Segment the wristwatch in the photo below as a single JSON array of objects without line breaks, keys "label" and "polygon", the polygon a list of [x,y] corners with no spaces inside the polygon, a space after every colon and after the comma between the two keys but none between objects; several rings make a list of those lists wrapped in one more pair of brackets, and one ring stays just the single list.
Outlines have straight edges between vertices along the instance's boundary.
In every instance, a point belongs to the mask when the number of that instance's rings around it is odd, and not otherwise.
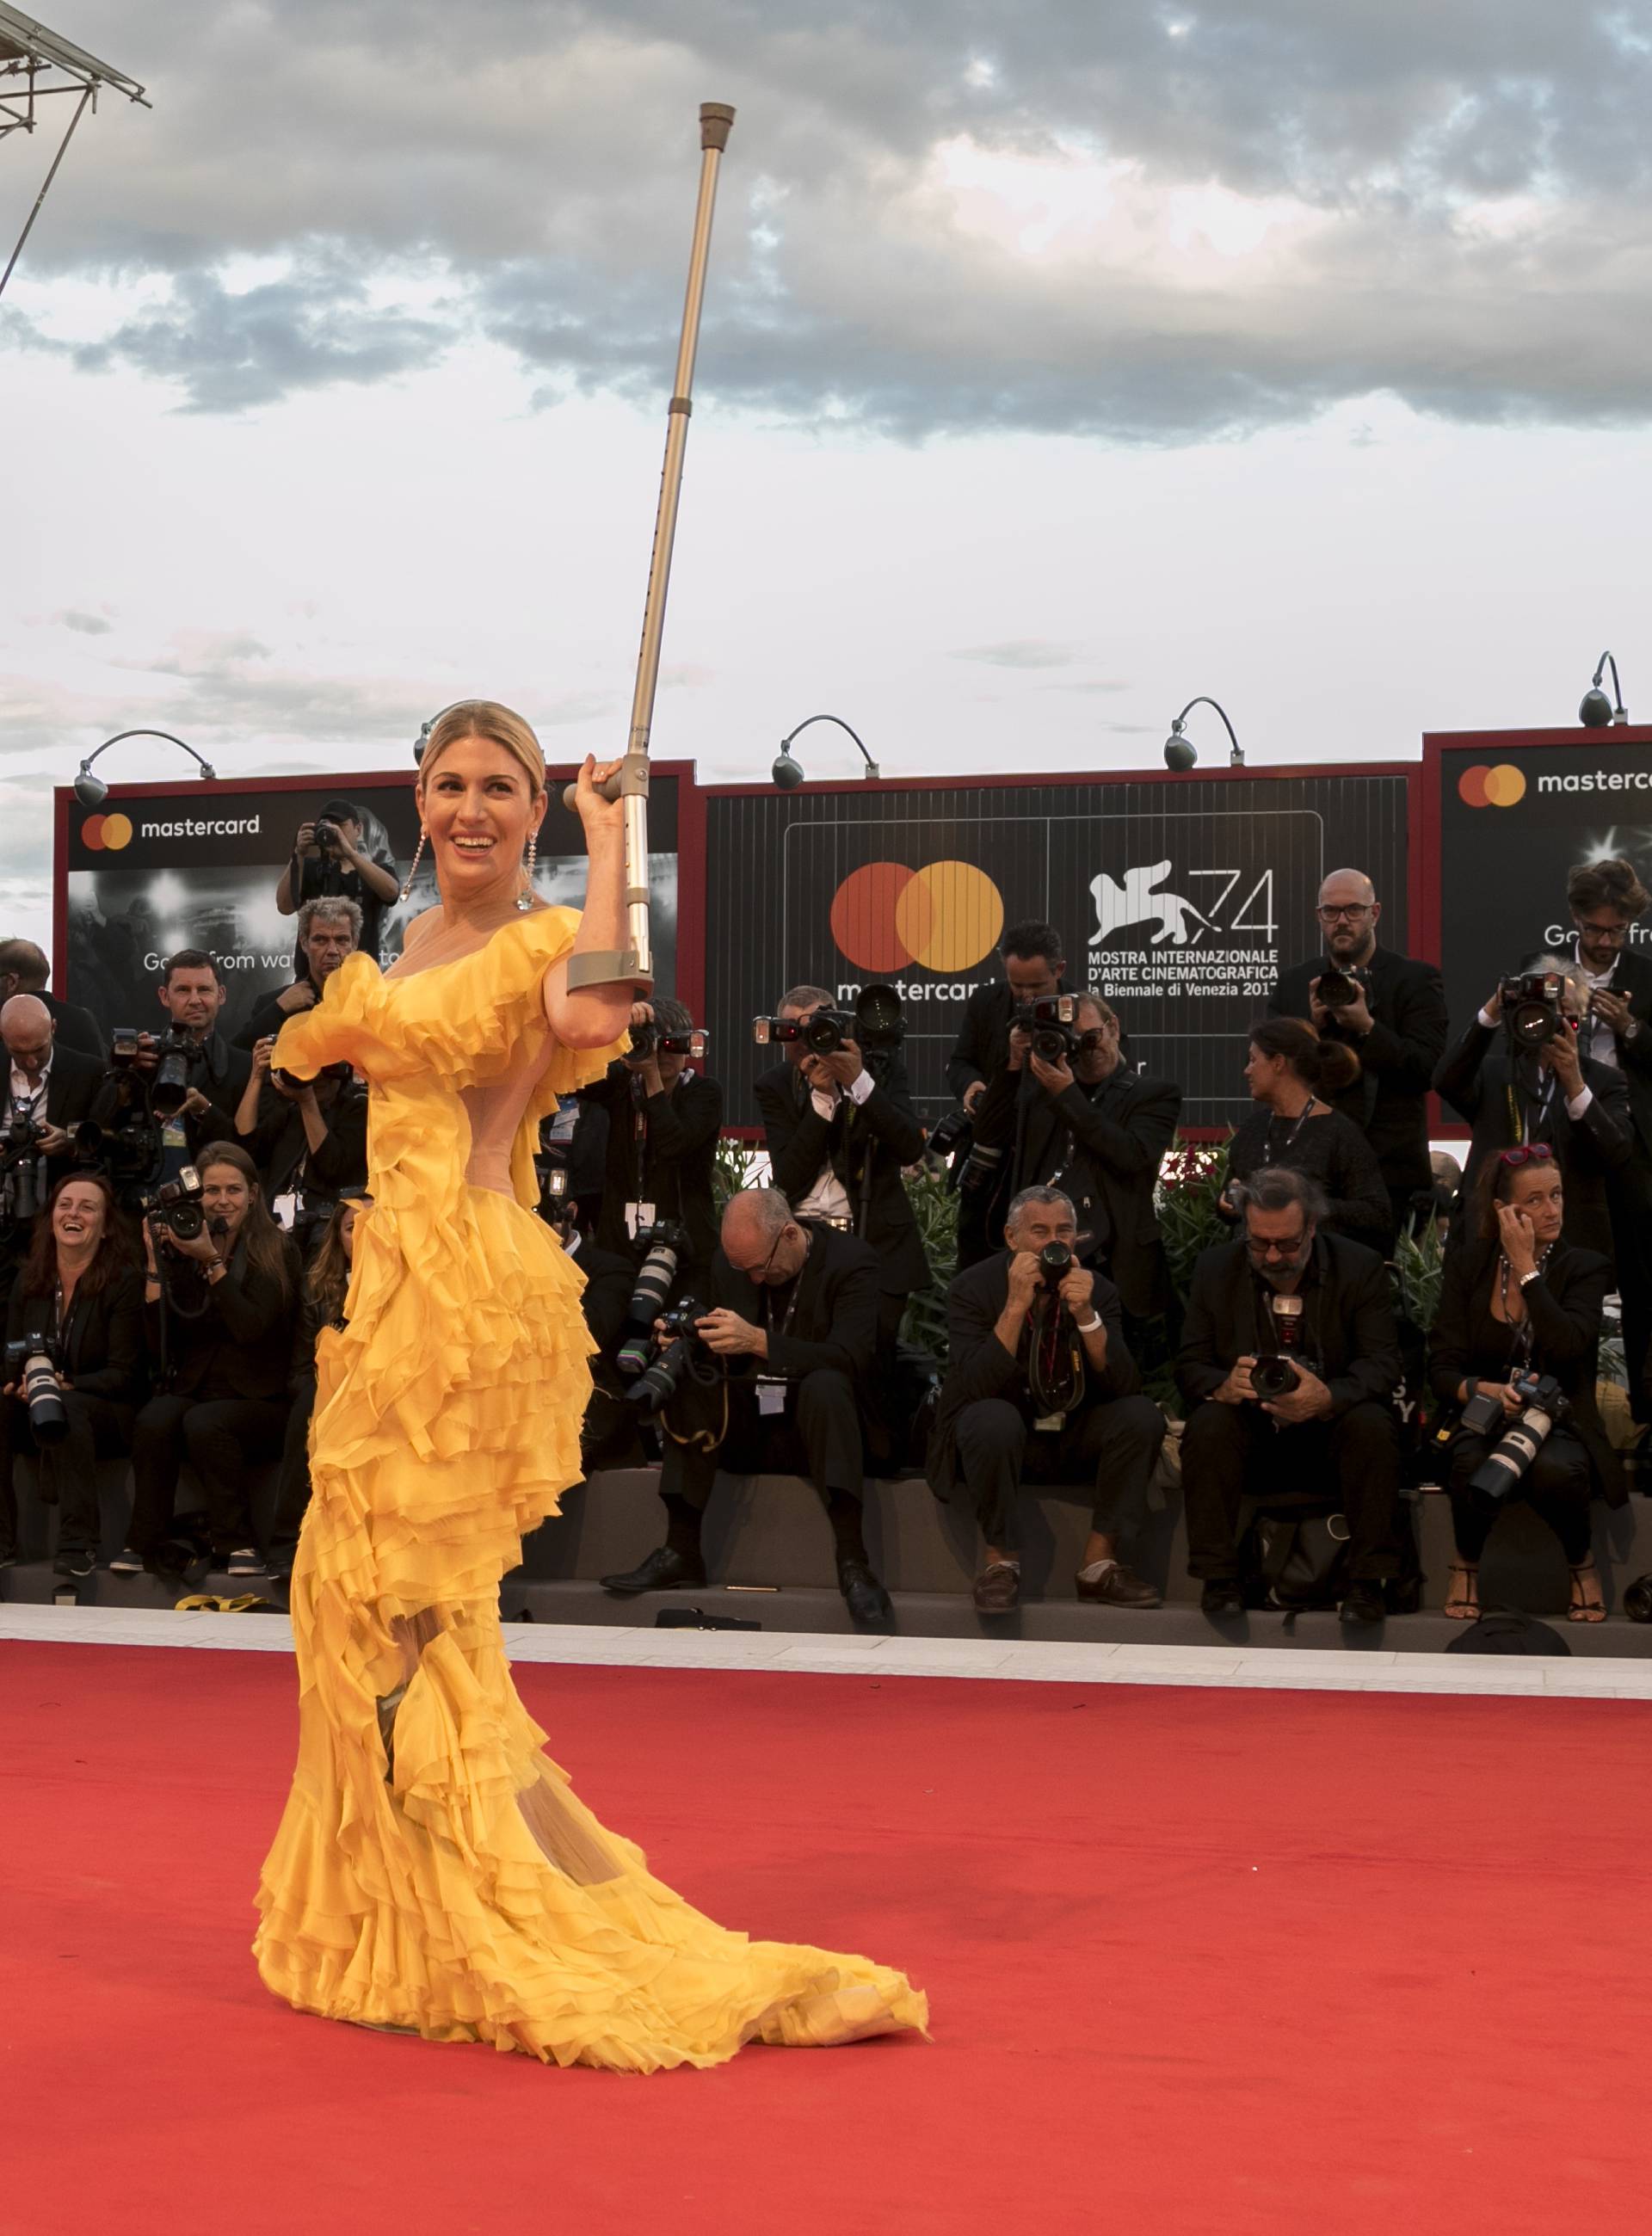
[{"label": "wristwatch", "polygon": [[1522,1288],[1541,1278],[1541,1268],[1535,1267],[1527,1273],[1518,1277],[1517,1286]]}]

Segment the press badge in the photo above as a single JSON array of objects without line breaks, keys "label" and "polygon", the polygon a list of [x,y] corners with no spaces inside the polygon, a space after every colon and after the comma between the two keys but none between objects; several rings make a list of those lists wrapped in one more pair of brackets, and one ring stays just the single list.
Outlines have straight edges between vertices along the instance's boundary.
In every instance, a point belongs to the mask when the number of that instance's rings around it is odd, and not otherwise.
[{"label": "press badge", "polygon": [[1057,1412],[1036,1418],[1032,1424],[1035,1432],[1059,1432],[1065,1424],[1065,1415]]},{"label": "press badge", "polygon": [[641,1202],[632,1201],[625,1206],[625,1219],[629,1239],[635,1241],[640,1230],[653,1227],[655,1223],[655,1206],[651,1202]]},{"label": "press badge", "polygon": [[778,1416],[784,1414],[787,1384],[783,1380],[765,1379],[756,1384],[759,1416]]}]

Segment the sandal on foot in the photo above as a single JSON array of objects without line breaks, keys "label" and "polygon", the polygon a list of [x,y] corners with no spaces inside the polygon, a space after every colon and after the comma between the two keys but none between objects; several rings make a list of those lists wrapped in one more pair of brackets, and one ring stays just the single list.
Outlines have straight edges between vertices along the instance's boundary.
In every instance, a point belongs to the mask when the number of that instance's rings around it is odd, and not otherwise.
[{"label": "sandal on foot", "polygon": [[1599,1593],[1599,1574],[1592,1556],[1587,1562],[1570,1568],[1571,1599],[1567,1620],[1576,1622],[1598,1623],[1606,1621],[1606,1610],[1603,1600],[1598,1597],[1592,1601],[1588,1598],[1585,1588],[1591,1582]]},{"label": "sandal on foot", "polygon": [[[1481,1612],[1478,1599],[1478,1565],[1454,1561],[1450,1565],[1450,1576],[1453,1580],[1443,1611],[1448,1618],[1463,1621],[1472,1621],[1478,1619]],[[1468,1580],[1461,1589],[1458,1588],[1455,1580],[1459,1577]]]}]

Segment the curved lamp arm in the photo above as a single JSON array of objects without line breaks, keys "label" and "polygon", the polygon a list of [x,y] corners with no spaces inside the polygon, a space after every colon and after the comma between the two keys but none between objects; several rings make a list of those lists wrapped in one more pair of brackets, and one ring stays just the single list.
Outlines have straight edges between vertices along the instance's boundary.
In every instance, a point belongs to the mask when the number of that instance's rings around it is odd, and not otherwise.
[{"label": "curved lamp arm", "polygon": [[780,752],[775,766],[777,773],[784,761],[799,771],[792,783],[801,781],[801,770],[795,762],[790,760],[789,747],[802,730],[820,720],[829,721],[846,730],[857,745],[865,762],[865,776],[869,779],[879,779],[881,773],[859,736],[846,720],[833,714],[821,714],[806,718],[781,740]]},{"label": "curved lamp arm", "polygon": [[1621,685],[1614,655],[1609,651],[1604,651],[1597,663],[1592,680],[1592,687],[1599,689],[1603,672],[1609,668],[1611,674],[1614,705],[1612,717],[1613,724],[1626,723],[1628,719],[1622,699]]},{"label": "curved lamp arm", "polygon": [[83,806],[95,807],[107,794],[108,787],[90,774],[93,763],[113,745],[134,737],[155,737],[180,746],[198,763],[198,775],[203,779],[215,779],[216,771],[191,745],[170,733],[147,728],[137,728],[121,733],[103,742],[81,762],[74,787]]},{"label": "curved lamp arm", "polygon": [[1189,700],[1172,723],[1172,736],[1179,736],[1182,732],[1186,718],[1195,707],[1202,704],[1211,707],[1221,718],[1230,739],[1230,766],[1245,766],[1244,755],[1232,723],[1224,708],[1212,698],[1202,694]]}]

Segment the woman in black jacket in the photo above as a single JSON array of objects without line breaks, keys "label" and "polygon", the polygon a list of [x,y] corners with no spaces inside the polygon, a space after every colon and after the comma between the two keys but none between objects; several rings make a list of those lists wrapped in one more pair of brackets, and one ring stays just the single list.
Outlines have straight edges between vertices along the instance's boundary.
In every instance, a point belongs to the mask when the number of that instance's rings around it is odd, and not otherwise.
[{"label": "woman in black jacket", "polygon": [[1478,1616],[1477,1565],[1502,1501],[1470,1481],[1510,1421],[1524,1409],[1514,1383],[1522,1375],[1553,1376],[1568,1402],[1510,1496],[1524,1498],[1557,1535],[1571,1573],[1571,1621],[1597,1622],[1605,1619],[1600,1584],[1590,1549],[1589,1498],[1596,1492],[1615,1506],[1626,1501],[1622,1470],[1600,1421],[1595,1394],[1596,1347],[1611,1270],[1606,1259],[1561,1240],[1563,1209],[1562,1175],[1550,1145],[1540,1143],[1497,1151],[1481,1167],[1465,1231],[1446,1247],[1442,1297],[1430,1345],[1429,1380],[1438,1400],[1464,1405],[1480,1391],[1501,1397],[1501,1420],[1488,1436],[1459,1430],[1451,1446],[1449,1482],[1457,1547],[1445,1613],[1465,1621]]},{"label": "woman in black jacket", "polygon": [[[1258,1110],[1236,1130],[1229,1145],[1229,1178],[1241,1181],[1267,1166],[1284,1166],[1307,1174],[1318,1182],[1327,1200],[1328,1230],[1387,1254],[1393,1241],[1390,1200],[1375,1154],[1360,1128],[1322,1098],[1352,1086],[1359,1075],[1359,1057],[1346,1042],[1321,1039],[1312,1024],[1293,1018],[1267,1018],[1252,1028],[1245,1078]],[[1237,1215],[1225,1196],[1221,1207],[1229,1218]]]},{"label": "woman in black jacket", "polygon": [[9,1363],[0,1412],[0,1556],[15,1557],[16,1548],[13,1465],[18,1451],[40,1451],[42,1497],[60,1507],[56,1573],[78,1578],[93,1573],[100,1530],[95,1463],[126,1452],[146,1379],[142,1296],[136,1252],[108,1180],[100,1174],[72,1174],[60,1181],[36,1227],[29,1256],[10,1292],[6,1330],[10,1362],[14,1345],[49,1358],[67,1426],[60,1441],[40,1443],[30,1426],[30,1409],[21,1391],[20,1370]]},{"label": "woman in black jacket", "polygon": [[253,1540],[248,1480],[253,1465],[280,1458],[286,1430],[293,1319],[299,1307],[300,1271],[296,1247],[270,1218],[251,1158],[238,1146],[215,1142],[203,1152],[199,1166],[207,1225],[189,1240],[146,1220],[144,1238],[148,1272],[144,1294],[151,1354],[163,1370],[161,1390],[138,1415],[133,1442],[135,1503],[128,1544],[111,1567],[117,1573],[137,1573],[169,1527],[181,1464],[188,1456],[207,1495],[214,1563],[234,1576],[258,1576],[263,1567]]}]

